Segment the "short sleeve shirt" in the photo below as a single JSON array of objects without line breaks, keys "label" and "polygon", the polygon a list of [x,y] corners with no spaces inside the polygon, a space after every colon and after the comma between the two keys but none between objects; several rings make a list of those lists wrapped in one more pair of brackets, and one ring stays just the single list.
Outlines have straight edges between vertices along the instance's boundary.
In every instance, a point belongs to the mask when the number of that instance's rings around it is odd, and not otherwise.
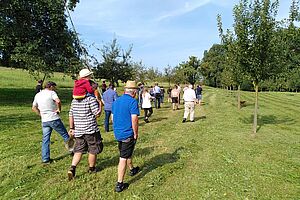
[{"label": "short sleeve shirt", "polygon": [[97,124],[96,117],[99,113],[100,112],[99,107],[99,105],[95,97],[90,96],[83,99],[73,99],[71,105],[70,111],[69,112],[69,116],[73,117],[74,121],[75,129],[75,137],[80,137],[85,134],[92,134],[96,132],[100,132]]},{"label": "short sleeve shirt", "polygon": [[45,89],[40,92],[36,94],[33,102],[33,106],[37,107],[40,111],[41,117],[42,122],[46,122],[56,120],[60,118],[56,111],[57,111],[57,106],[55,102],[56,99],[58,99],[57,93],[54,91],[46,89]]},{"label": "short sleeve shirt", "polygon": [[113,120],[113,125],[114,133],[116,140],[120,141],[125,140],[130,137],[134,134],[133,132],[131,115],[140,115],[138,104],[137,100],[133,98],[129,95],[128,94],[124,94],[115,101],[114,101],[112,106]]}]

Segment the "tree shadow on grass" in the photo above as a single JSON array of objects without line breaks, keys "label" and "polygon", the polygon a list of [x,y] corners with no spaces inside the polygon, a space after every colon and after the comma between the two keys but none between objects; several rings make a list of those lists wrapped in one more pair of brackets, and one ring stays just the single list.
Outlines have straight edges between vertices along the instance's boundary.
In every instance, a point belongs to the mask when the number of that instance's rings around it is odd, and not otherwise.
[{"label": "tree shadow on grass", "polygon": [[40,117],[35,114],[36,113],[31,112],[29,113],[25,113],[27,114],[22,113],[17,115],[15,114],[8,114],[4,117],[2,118],[1,116],[0,121],[0,123],[6,124],[10,124],[21,123],[27,121],[35,121],[39,123],[40,123]]},{"label": "tree shadow on grass", "polygon": [[178,147],[173,153],[164,153],[156,156],[145,162],[144,165],[141,166],[141,172],[139,173],[127,183],[131,184],[139,180],[145,176],[145,175],[154,170],[167,164],[174,163],[181,158],[178,152],[185,148],[181,147]]},{"label": "tree shadow on grass", "polygon": [[[97,170],[100,171],[106,168],[113,167],[111,166],[115,166],[117,167],[119,160],[119,155],[116,156],[108,158],[101,158],[101,156],[98,158],[96,166],[97,166]],[[144,156],[150,154],[154,149],[154,147],[145,147],[147,148],[139,149],[134,150],[134,156],[139,156],[143,155]],[[116,147],[116,153],[118,153],[118,149]]]},{"label": "tree shadow on grass", "polygon": [[194,119],[195,121],[204,120],[207,118],[206,115],[202,115],[198,117],[195,117]]},{"label": "tree shadow on grass", "polygon": [[[291,125],[295,124],[295,120],[291,118],[287,117],[279,118],[277,116],[273,115],[258,115],[257,124],[258,126],[257,131],[259,131],[262,126],[269,124],[286,124]],[[246,124],[252,124],[253,122],[254,115],[249,116],[251,117],[245,118],[240,118],[240,121]]]},{"label": "tree shadow on grass", "polygon": [[[162,122],[160,121],[164,120],[169,119],[165,117],[157,118],[153,118],[152,120],[151,116],[149,119],[150,123]],[[143,126],[147,124],[148,123],[144,122],[144,118],[140,120],[143,122],[139,123],[139,126]]]},{"label": "tree shadow on grass", "polygon": [[[35,93],[35,92],[34,88],[30,89],[31,88],[0,88],[0,97],[1,101],[0,102],[0,106],[9,106],[13,105],[18,106],[28,106],[28,104],[31,108],[31,105],[34,99]],[[71,96],[71,89],[60,88],[56,91],[62,103],[70,103],[72,99]]]},{"label": "tree shadow on grass", "polygon": [[68,157],[72,158],[73,156],[74,155],[70,153],[66,153],[57,157],[53,158],[53,161],[56,162],[65,158]]}]

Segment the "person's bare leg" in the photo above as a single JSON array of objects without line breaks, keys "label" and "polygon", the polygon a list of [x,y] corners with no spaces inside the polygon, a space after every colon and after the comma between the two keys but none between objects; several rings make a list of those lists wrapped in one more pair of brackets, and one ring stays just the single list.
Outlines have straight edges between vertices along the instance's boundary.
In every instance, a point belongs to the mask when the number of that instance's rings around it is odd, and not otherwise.
[{"label": "person's bare leg", "polygon": [[68,171],[68,179],[71,180],[75,177],[75,173],[77,164],[79,163],[82,157],[82,153],[74,153],[74,155],[72,161],[71,167]]},{"label": "person's bare leg", "polygon": [[131,171],[132,168],[133,169],[132,159],[130,158],[128,158],[127,161],[127,165]]},{"label": "person's bare leg", "polygon": [[77,166],[77,165],[80,161],[82,157],[82,153],[74,153],[74,155],[72,161],[72,166]]},{"label": "person's bare leg", "polygon": [[92,168],[90,167],[95,167],[96,163],[97,155],[93,154],[89,154],[88,157],[89,167]]},{"label": "person's bare leg", "polygon": [[118,171],[118,181],[119,183],[123,182],[126,170],[127,160],[128,159],[123,158],[119,158]]}]

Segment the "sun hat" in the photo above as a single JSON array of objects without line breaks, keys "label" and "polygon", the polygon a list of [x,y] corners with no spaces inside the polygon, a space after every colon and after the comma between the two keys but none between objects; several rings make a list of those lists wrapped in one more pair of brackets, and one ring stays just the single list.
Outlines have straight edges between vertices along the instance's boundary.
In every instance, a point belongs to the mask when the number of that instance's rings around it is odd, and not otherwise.
[{"label": "sun hat", "polygon": [[89,70],[90,69],[84,68],[86,69],[82,69],[79,73],[80,78],[86,77],[94,73]]},{"label": "sun hat", "polygon": [[135,81],[128,80],[126,83],[125,88],[130,89],[137,89],[138,88]]}]

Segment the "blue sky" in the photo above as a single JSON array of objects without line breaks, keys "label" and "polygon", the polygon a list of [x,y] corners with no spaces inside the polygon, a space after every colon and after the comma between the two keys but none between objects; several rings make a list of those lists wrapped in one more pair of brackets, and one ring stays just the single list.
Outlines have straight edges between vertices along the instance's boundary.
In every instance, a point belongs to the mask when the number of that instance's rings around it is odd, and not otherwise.
[{"label": "blue sky", "polygon": [[[192,55],[202,59],[203,52],[208,49],[215,43],[219,43],[220,41],[218,34],[216,18],[217,14],[221,14],[224,28],[231,28],[233,23],[232,10],[234,6],[240,0],[136,0],[80,0],[75,9],[71,14],[75,26],[80,38],[85,44],[89,45],[93,44],[99,48],[111,42],[113,38],[117,38],[118,42],[123,49],[128,49],[131,44],[133,45],[132,58],[135,61],[142,61],[146,67],[153,67],[161,70],[169,65],[173,67],[186,60]],[[280,5],[278,15],[278,19],[287,18],[291,0],[280,0]],[[89,52],[99,58],[99,53],[95,48],[91,46]]]}]

